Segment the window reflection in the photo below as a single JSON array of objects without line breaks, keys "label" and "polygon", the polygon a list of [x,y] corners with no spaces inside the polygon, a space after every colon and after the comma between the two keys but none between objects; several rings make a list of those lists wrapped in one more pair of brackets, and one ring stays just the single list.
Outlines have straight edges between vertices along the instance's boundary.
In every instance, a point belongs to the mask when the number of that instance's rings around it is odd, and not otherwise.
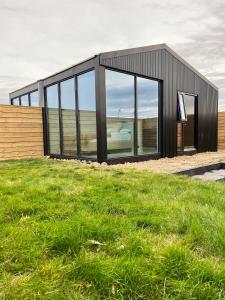
[{"label": "window reflection", "polygon": [[95,87],[95,71],[91,71],[81,75],[77,77],[78,87],[79,114],[80,128],[80,148],[81,156],[93,158],[96,158],[97,150],[96,122],[96,110]]},{"label": "window reflection", "polygon": [[38,91],[36,91],[31,93],[30,94],[30,105],[34,107],[38,107],[39,106]]},{"label": "window reflection", "polygon": [[48,125],[49,145],[49,149],[48,149],[50,154],[60,154],[60,137],[59,122],[58,101],[58,88],[57,84],[52,86],[51,86],[46,89],[47,98],[48,116]]},{"label": "window reflection", "polygon": [[28,94],[21,96],[21,106],[29,106]]},{"label": "window reflection", "polygon": [[158,90],[159,90],[157,81],[155,81],[143,78],[137,77],[137,124],[138,154],[145,154],[153,152],[157,152],[158,148]]},{"label": "window reflection", "polygon": [[106,104],[107,126],[107,150],[108,158],[113,157],[124,156],[128,156],[133,155],[134,151],[133,147],[134,143],[134,77],[130,75],[125,74],[108,70],[106,70]]},{"label": "window reflection", "polygon": [[195,96],[184,94],[184,101],[187,118],[187,121],[184,126],[184,149],[186,150],[195,149]]},{"label": "window reflection", "polygon": [[75,87],[74,78],[62,82],[60,83],[61,95],[61,108],[62,118],[63,140],[63,153],[64,155],[75,156],[77,153],[76,129],[76,116],[75,95]]}]

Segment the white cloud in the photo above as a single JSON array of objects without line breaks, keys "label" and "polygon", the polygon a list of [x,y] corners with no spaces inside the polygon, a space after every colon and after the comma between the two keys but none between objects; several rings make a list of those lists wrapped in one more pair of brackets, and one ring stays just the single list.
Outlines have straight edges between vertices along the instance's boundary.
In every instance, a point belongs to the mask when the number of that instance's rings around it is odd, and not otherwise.
[{"label": "white cloud", "polygon": [[56,0],[41,0],[37,1],[31,0],[0,0],[0,34],[1,38],[0,57],[0,99],[8,99],[8,93],[13,90],[57,71],[95,54],[101,52],[124,48],[155,44],[156,43],[167,43],[216,84],[221,88],[220,101],[225,107],[225,67],[225,4],[223,0],[212,1],[208,0],[176,0],[172,1],[166,0],[160,2],[156,0],[113,0],[109,1],[101,0],[66,0],[62,1]]}]

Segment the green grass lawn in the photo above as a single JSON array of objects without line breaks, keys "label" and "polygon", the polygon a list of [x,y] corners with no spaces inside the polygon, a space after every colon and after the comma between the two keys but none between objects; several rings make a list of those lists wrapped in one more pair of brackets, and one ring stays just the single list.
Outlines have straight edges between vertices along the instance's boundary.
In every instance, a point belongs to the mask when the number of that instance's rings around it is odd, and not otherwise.
[{"label": "green grass lawn", "polygon": [[49,160],[23,160],[25,161],[0,162],[0,299],[147,299],[225,299],[225,183],[202,182],[183,177],[168,175],[160,175],[128,169],[120,169],[100,168],[68,162]]}]

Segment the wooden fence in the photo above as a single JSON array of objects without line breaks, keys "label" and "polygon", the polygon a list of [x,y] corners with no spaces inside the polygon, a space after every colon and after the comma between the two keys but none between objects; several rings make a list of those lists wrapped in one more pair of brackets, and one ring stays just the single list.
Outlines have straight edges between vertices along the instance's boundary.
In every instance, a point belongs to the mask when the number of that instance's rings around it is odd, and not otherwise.
[{"label": "wooden fence", "polygon": [[6,105],[0,105],[0,160],[11,159],[17,159],[33,157],[39,157],[44,155],[43,150],[43,135],[42,112],[42,108],[26,107],[22,107]]},{"label": "wooden fence", "polygon": [[[0,160],[11,159],[17,159],[33,157],[41,157],[44,155],[42,114],[42,108],[26,107],[22,107],[6,105],[0,105]],[[218,117],[218,150],[225,150],[225,112],[219,112]]]},{"label": "wooden fence", "polygon": [[218,117],[218,150],[225,150],[225,111],[223,112],[219,112]]}]

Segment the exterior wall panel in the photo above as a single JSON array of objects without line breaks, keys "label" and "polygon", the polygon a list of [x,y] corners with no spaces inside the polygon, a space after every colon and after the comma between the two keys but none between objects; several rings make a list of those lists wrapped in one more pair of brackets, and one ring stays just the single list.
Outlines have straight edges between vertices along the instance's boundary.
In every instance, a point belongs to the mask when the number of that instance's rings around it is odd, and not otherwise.
[{"label": "exterior wall panel", "polygon": [[177,141],[177,92],[180,91],[198,95],[198,151],[216,151],[217,147],[217,116],[218,92],[208,81],[201,78],[198,73],[193,71],[193,68],[189,67],[166,49],[155,50],[137,53],[133,53],[119,56],[118,53],[114,53],[105,55],[100,55],[100,64],[104,66],[153,78],[163,80],[163,86],[163,140],[162,144],[163,152],[163,156],[167,156],[171,157],[177,154],[176,139]]}]

